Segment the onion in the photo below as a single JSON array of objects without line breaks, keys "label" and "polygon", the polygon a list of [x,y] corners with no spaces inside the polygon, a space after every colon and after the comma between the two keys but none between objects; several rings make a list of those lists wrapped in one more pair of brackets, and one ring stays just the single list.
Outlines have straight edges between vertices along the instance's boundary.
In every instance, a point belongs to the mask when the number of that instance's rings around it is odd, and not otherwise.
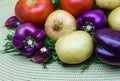
[{"label": "onion", "polygon": [[56,40],[60,38],[62,36],[70,33],[75,31],[77,29],[76,25],[76,21],[74,17],[68,12],[64,10],[57,10],[53,12],[48,16],[47,20],[46,18],[45,27],[45,31],[48,37],[54,40]]}]

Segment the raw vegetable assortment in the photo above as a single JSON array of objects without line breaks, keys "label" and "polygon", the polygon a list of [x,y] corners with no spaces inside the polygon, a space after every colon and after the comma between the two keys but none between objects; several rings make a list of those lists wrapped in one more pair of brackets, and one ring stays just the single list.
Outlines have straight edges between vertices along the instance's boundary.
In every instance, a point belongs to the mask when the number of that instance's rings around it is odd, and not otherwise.
[{"label": "raw vegetable assortment", "polygon": [[[83,70],[87,69],[90,65],[95,63],[102,64],[106,63],[106,64],[119,66],[120,64],[120,54],[119,56],[120,50],[120,25],[118,25],[120,22],[120,13],[116,13],[120,11],[119,7],[120,5],[119,5],[115,3],[120,3],[120,1],[118,0],[110,1],[112,0],[107,0],[103,1],[105,5],[101,4],[101,0],[48,0],[18,0],[18,1],[15,6],[15,16],[13,16],[7,19],[5,23],[5,26],[9,29],[15,28],[15,33],[11,34],[8,34],[7,38],[8,42],[4,45],[5,49],[4,50],[5,53],[13,52],[17,52],[22,55],[28,56],[32,61],[38,63],[42,63],[46,68],[46,64],[49,64],[53,62],[56,62],[64,66],[68,66],[70,64],[78,64],[83,63]],[[112,22],[112,21],[116,21],[117,22]],[[107,4],[111,4],[110,6]],[[111,3],[108,2],[111,1]],[[67,5],[65,4],[68,3]]]}]

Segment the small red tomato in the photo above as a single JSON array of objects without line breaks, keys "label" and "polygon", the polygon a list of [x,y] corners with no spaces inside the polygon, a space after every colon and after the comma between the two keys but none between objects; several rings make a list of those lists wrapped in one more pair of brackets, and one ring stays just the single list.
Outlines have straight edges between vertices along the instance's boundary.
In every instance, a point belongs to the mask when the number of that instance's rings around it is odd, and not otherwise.
[{"label": "small red tomato", "polygon": [[86,11],[87,11],[93,8],[94,2],[94,0],[60,0],[60,2],[61,8],[69,12],[74,16],[77,18],[79,16]]},{"label": "small red tomato", "polygon": [[54,11],[54,7],[52,3],[52,0],[18,0],[17,4],[16,2],[15,11],[16,17],[22,22],[29,22],[37,25],[44,24],[45,21],[49,14]]}]

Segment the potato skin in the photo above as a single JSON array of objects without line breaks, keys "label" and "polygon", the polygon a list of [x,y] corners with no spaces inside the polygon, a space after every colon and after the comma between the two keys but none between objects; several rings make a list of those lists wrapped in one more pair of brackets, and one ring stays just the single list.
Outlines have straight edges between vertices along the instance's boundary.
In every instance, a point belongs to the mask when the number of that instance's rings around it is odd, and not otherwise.
[{"label": "potato skin", "polygon": [[69,34],[63,36],[59,38],[55,44],[55,49],[58,56],[61,61],[68,64],[76,64],[81,63],[88,59],[93,53],[94,47],[93,39],[92,38],[87,32],[83,31],[76,31],[74,32],[73,32]]},{"label": "potato skin", "polygon": [[120,6],[120,0],[95,0],[96,5],[101,8],[106,9],[112,9],[116,8]]},{"label": "potato skin", "polygon": [[116,8],[113,10],[112,11],[108,16],[108,23],[110,28],[116,30],[120,30],[120,7]]}]

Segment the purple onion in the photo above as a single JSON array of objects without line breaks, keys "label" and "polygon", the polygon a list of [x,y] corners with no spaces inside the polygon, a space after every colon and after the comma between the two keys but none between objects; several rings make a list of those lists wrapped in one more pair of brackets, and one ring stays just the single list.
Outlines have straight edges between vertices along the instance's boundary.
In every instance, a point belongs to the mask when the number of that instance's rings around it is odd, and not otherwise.
[{"label": "purple onion", "polygon": [[8,18],[5,22],[5,26],[9,28],[16,28],[21,24],[20,21],[15,17],[17,16],[12,16]]},{"label": "purple onion", "polygon": [[47,62],[50,58],[50,50],[48,48],[44,47],[41,48],[41,49],[31,56],[31,60],[34,62],[38,63],[42,63]]}]

